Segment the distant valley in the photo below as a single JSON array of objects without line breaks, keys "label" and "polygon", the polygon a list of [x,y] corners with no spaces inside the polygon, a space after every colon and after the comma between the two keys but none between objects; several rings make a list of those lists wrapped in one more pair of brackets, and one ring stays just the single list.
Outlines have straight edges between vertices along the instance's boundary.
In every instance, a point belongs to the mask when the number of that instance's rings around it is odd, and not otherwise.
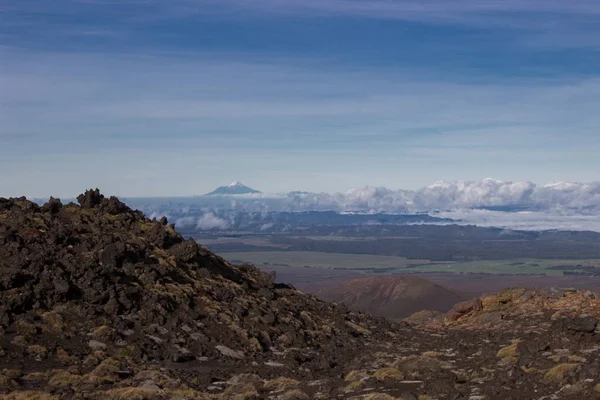
[{"label": "distant valley", "polygon": [[[166,218],[186,237],[190,237],[231,262],[255,264],[264,271],[277,273],[278,280],[333,301],[343,302],[353,309],[398,318],[424,307],[444,311],[461,298],[495,291],[510,286],[546,287],[553,286],[600,290],[600,233],[578,229],[560,229],[566,218],[570,227],[594,218],[594,207],[564,210],[560,221],[548,217],[548,211],[539,197],[554,195],[554,202],[569,205],[562,197],[568,191],[586,190],[593,194],[593,186],[568,185],[537,188],[537,206],[522,199],[517,201],[504,194],[506,205],[498,205],[484,196],[478,202],[461,200],[471,190],[491,194],[513,187],[498,181],[486,180],[467,184],[437,184],[410,195],[421,204],[470,204],[471,208],[446,212],[438,210],[416,211],[403,206],[390,213],[390,204],[403,205],[408,195],[392,200],[394,194],[383,189],[354,191],[339,196],[301,192],[276,195],[265,194],[238,182],[218,188],[206,195],[191,197],[126,199],[127,204],[156,219]],[[542,226],[550,225],[550,229],[512,229],[501,226],[488,226],[496,221],[490,216],[512,220],[509,225],[526,226],[536,212],[544,218]],[[392,300],[381,297],[381,293],[396,293],[395,287],[410,287],[420,295],[408,299],[402,296]],[[472,214],[485,216],[486,221],[480,226],[453,217]],[[365,294],[360,299],[352,297],[356,292]],[[446,198],[443,202],[432,202],[433,198]]]},{"label": "distant valley", "polygon": [[[338,286],[346,280],[368,276],[397,275],[422,276],[461,292],[478,293],[499,289],[498,282],[531,286],[573,286],[600,289],[600,238],[600,233],[583,229],[595,220],[596,186],[575,184],[536,186],[532,184],[516,184],[487,179],[479,182],[439,182],[414,192],[391,191],[383,188],[367,188],[334,195],[299,192],[275,195],[262,193],[239,182],[217,188],[208,195],[182,198],[127,199],[128,204],[143,211],[151,217],[167,217],[183,235],[194,239],[230,261],[252,263],[267,271],[276,271],[281,278],[307,291],[317,291]],[[436,207],[460,207],[453,211],[443,211]],[[474,216],[482,220],[481,225],[469,222]],[[530,229],[511,229],[503,225],[526,227]],[[561,213],[550,210],[561,205]],[[572,198],[576,193],[579,197],[576,204]]]}]

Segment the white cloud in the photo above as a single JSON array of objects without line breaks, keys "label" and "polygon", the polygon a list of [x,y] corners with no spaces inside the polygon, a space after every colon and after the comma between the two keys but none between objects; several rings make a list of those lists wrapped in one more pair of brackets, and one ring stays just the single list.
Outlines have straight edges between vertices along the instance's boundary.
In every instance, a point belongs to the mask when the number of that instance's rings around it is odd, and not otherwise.
[{"label": "white cloud", "polygon": [[[198,220],[183,213],[186,207],[175,206],[171,208],[172,199],[166,198],[160,208],[181,217],[175,220],[177,226],[195,226],[202,230],[218,229],[222,230],[234,225],[239,213],[248,213],[259,221],[265,221],[261,229],[268,229],[272,224],[270,212],[285,212],[320,211],[351,212],[371,214],[382,213],[394,214],[413,213],[428,213],[432,216],[457,220],[461,224],[467,224],[529,230],[563,229],[600,231],[600,182],[590,183],[556,182],[540,185],[530,182],[509,182],[489,178],[477,181],[439,181],[417,190],[394,190],[383,187],[366,187],[335,193],[322,193],[296,192],[273,194],[268,193],[232,196],[202,196],[176,199],[178,203],[204,210],[204,215]],[[136,199],[135,203],[149,215],[157,204],[155,200]],[[159,216],[155,213],[150,216]]]},{"label": "white cloud", "polygon": [[236,202],[231,204],[231,208],[239,210],[258,211],[267,209],[277,211],[295,211],[318,210],[349,211],[373,213],[380,212],[394,213],[443,211],[482,208],[508,208],[519,210],[569,211],[569,215],[579,214],[583,215],[600,213],[600,182],[586,184],[582,183],[556,182],[540,186],[532,182],[507,182],[488,178],[480,181],[439,181],[415,191],[407,190],[393,190],[383,187],[367,187],[350,190],[344,193],[290,193],[286,195],[279,194],[275,195],[266,194],[247,196],[238,196]]},{"label": "white cloud", "polygon": [[195,217],[183,217],[175,220],[175,224],[177,228],[183,228],[197,225],[197,221]]},{"label": "white cloud", "polygon": [[475,225],[486,227],[495,227],[519,230],[573,230],[577,231],[586,230],[600,232],[600,220],[597,215],[583,215],[571,213],[563,213],[546,211],[542,212],[515,212],[517,213],[483,210],[471,210],[464,209],[458,210],[435,213],[434,216],[458,220],[452,223]]},{"label": "white cloud", "polygon": [[212,213],[207,213],[198,219],[196,226],[198,229],[205,230],[211,230],[215,229],[220,230],[224,230],[228,228],[228,222],[216,216]]},{"label": "white cloud", "polygon": [[493,179],[485,179],[479,182],[467,181],[445,182],[443,181],[437,182],[417,191],[414,197],[414,202],[416,206],[422,209],[446,209],[470,207],[498,206],[515,205],[523,204],[528,202],[530,197],[536,188],[535,184],[528,182],[504,182]]}]

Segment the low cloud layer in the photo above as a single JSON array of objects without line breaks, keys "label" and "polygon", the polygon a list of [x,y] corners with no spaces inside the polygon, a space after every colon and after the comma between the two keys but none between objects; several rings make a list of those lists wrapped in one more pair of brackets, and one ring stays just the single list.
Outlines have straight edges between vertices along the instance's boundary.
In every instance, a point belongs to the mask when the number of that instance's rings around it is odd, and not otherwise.
[{"label": "low cloud layer", "polygon": [[228,228],[228,222],[216,216],[212,213],[207,213],[198,219],[196,226],[197,229],[204,230],[224,230]]},{"label": "low cloud layer", "polygon": [[[383,187],[367,187],[360,189],[352,189],[344,193],[329,194],[325,193],[291,193],[281,197],[279,206],[289,211],[322,210],[366,212],[386,212],[393,213],[482,208],[490,208],[512,210],[533,210],[546,211],[563,209],[585,214],[594,213],[600,210],[600,182],[585,184],[581,183],[559,182],[539,186],[531,182],[505,182],[493,179],[485,179],[481,181],[439,181],[415,191],[405,190],[393,190]],[[237,201],[240,205],[244,204],[254,207],[260,203],[258,196],[244,198],[244,202]]]},{"label": "low cloud layer", "polygon": [[360,189],[352,189],[343,193],[322,193],[294,192],[278,194],[258,194],[227,196],[205,196],[169,199],[164,203],[158,201],[140,198],[126,200],[130,205],[139,208],[152,217],[166,215],[180,228],[207,230],[225,230],[250,221],[254,224],[261,223],[268,229],[273,217],[269,214],[277,212],[330,211],[342,213],[391,214],[427,213],[432,216],[451,219],[459,223],[501,227],[512,229],[538,230],[557,229],[600,231],[600,182],[586,183],[556,182],[540,186],[531,182],[506,182],[493,179],[485,179],[480,181],[439,181],[417,190],[394,190],[383,187],[367,187]]},{"label": "low cloud layer", "polygon": [[[488,209],[496,211],[564,211],[570,214],[595,215],[600,213],[600,182],[588,183],[558,182],[540,185],[530,182],[518,182],[502,181],[490,178],[479,181],[439,181],[417,190],[393,190],[388,188],[370,186],[352,189],[342,193],[327,193],[293,192],[277,194],[266,193],[234,196],[205,196],[180,198],[181,216],[177,225],[193,225],[194,220],[186,216],[190,205],[202,208],[207,221],[211,221],[215,215],[208,213],[217,210],[230,210],[250,212],[285,211],[293,212],[302,211],[324,211],[374,213],[422,213],[468,209]],[[143,199],[136,199],[135,204],[143,205]],[[151,213],[157,210],[146,208]]]},{"label": "low cloud layer", "polygon": [[533,230],[537,231],[550,230],[593,231],[600,232],[600,220],[597,215],[588,215],[561,213],[544,211],[545,212],[506,212],[483,210],[459,210],[436,213],[435,216],[452,219],[458,224],[462,224],[475,225],[483,227],[496,227],[517,230]]}]

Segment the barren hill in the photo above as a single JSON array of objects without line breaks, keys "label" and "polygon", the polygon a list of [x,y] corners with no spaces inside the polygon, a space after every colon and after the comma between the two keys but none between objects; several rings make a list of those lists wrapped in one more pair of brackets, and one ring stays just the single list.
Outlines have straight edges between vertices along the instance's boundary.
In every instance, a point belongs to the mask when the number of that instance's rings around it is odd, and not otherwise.
[{"label": "barren hill", "polygon": [[600,398],[600,336],[595,332],[600,311],[600,299],[596,293],[566,290],[534,291],[518,289],[458,304],[448,314],[420,313],[401,323],[350,311],[284,285],[250,265],[232,265],[191,240],[184,240],[165,219],[151,221],[113,197],[107,199],[96,190],[78,196],[79,206],[52,199],[41,207],[23,198],[0,200],[0,400],[57,400],[61,399],[158,400],[302,400],[319,399],[392,400],[596,399]]},{"label": "barren hill", "polygon": [[425,309],[440,311],[447,311],[455,304],[465,299],[462,295],[443,286],[417,276],[389,276],[372,276],[349,279],[334,287],[322,289],[315,293],[319,298],[336,303],[342,303],[352,310],[359,311],[395,319],[407,317],[417,311]]}]

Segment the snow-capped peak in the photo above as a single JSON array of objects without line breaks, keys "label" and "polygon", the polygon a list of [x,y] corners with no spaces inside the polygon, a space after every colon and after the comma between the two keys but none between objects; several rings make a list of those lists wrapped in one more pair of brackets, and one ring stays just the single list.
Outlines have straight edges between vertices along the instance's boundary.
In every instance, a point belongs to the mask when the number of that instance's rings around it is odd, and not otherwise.
[{"label": "snow-capped peak", "polygon": [[249,188],[240,182],[236,181],[227,186],[221,186],[212,192],[211,192],[206,195],[231,195],[250,194],[254,194],[261,192],[251,188]]}]

